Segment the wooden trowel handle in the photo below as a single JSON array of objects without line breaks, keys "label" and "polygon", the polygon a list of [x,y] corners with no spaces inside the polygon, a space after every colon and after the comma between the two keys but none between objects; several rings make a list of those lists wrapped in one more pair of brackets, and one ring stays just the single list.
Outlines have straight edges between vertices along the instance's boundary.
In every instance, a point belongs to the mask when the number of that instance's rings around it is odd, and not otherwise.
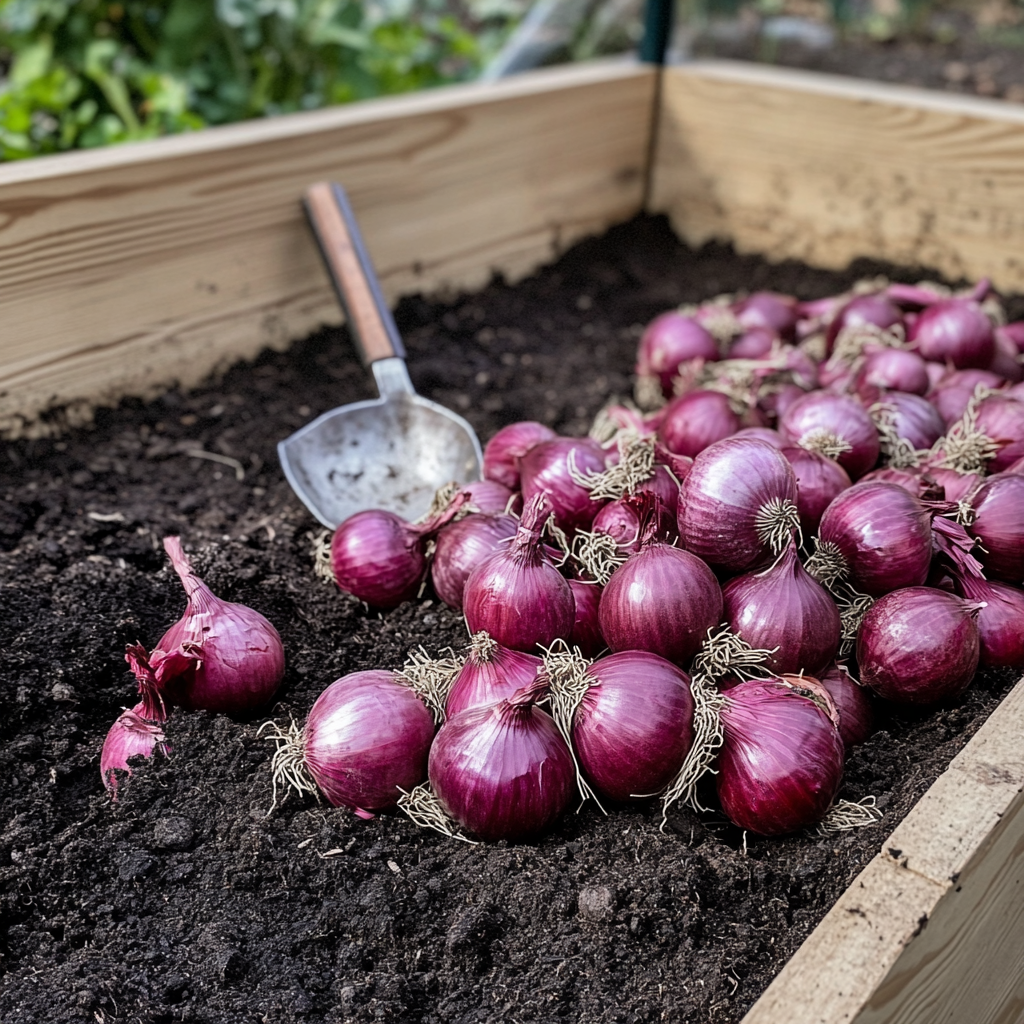
[{"label": "wooden trowel handle", "polygon": [[356,344],[365,363],[370,364],[379,360],[394,357],[405,358],[405,351],[392,316],[384,300],[382,292],[345,191],[336,183],[322,182],[310,186],[304,195],[303,204],[319,245],[329,274],[345,313]]}]

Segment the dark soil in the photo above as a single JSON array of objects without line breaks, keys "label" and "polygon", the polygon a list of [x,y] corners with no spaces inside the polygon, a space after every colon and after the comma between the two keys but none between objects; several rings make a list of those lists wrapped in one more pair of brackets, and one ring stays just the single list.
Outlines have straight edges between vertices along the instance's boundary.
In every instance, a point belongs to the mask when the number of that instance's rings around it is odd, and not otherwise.
[{"label": "dark soil", "polygon": [[[185,605],[180,586],[165,564],[160,537],[179,531],[207,582],[224,598],[253,605],[279,626],[289,665],[274,718],[301,717],[327,683],[351,670],[400,665],[414,645],[433,651],[465,641],[461,619],[430,596],[380,617],[314,578],[309,548],[317,526],[286,486],[275,460],[275,441],[326,408],[370,395],[370,385],[342,330],[323,330],[282,354],[269,352],[199,389],[99,412],[93,427],[62,438],[5,444],[0,462],[0,648],[3,652],[0,730],[0,830],[0,1020],[14,1022],[400,1022],[737,1020],[1012,684],[1012,673],[985,674],[960,702],[929,713],[881,712],[881,730],[849,759],[844,797],[875,795],[886,816],[879,826],[825,840],[812,834],[771,841],[742,836],[715,815],[673,811],[663,832],[653,804],[601,816],[588,807],[535,845],[470,846],[423,832],[396,814],[369,821],[294,796],[271,816],[270,745],[256,736],[258,722],[176,713],[168,724],[174,755],[140,764],[114,804],[102,789],[97,763],[102,739],[122,706],[136,702],[122,653],[129,640],[152,646]],[[841,275],[735,255],[724,247],[687,251],[659,218],[641,218],[570,251],[559,262],[513,288],[499,282],[447,305],[410,298],[397,310],[416,384],[423,393],[466,413],[485,440],[499,425],[524,416],[544,420],[565,432],[582,432],[608,394],[627,394],[638,326],[669,305],[739,288],[771,287],[811,297],[888,268],[864,263]],[[239,460],[245,479],[224,465],[185,455],[197,446]]]}]

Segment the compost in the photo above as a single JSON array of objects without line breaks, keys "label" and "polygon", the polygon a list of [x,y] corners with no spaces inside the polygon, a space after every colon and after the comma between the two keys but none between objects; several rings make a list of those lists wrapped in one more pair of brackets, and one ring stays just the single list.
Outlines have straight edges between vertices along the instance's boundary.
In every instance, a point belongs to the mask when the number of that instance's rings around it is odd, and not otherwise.
[{"label": "compost", "polygon": [[[373,394],[343,330],[325,329],[280,353],[267,351],[203,387],[97,411],[94,425],[47,439],[6,443],[0,466],[0,641],[3,653],[0,770],[0,1016],[4,1021],[283,1022],[657,1021],[726,1022],[740,1018],[903,817],[1013,685],[1014,671],[984,671],[961,697],[930,710],[880,709],[879,730],[848,759],[841,797],[875,797],[884,818],[874,827],[824,837],[812,831],[773,840],[744,834],[719,815],[673,806],[663,830],[657,803],[602,814],[589,804],[536,843],[471,845],[422,830],[397,813],[368,820],[291,793],[272,811],[271,744],[256,734],[267,713],[245,721],[205,712],[173,714],[164,726],[172,753],[136,762],[113,802],[100,781],[102,739],[122,708],[137,700],[123,653],[129,643],[153,644],[183,612],[183,593],[163,554],[162,537],[180,534],[197,571],[220,598],[254,607],[278,627],[285,646],[286,674],[271,716],[301,720],[325,685],[348,672],[398,666],[420,645],[430,654],[468,641],[462,618],[429,591],[388,613],[373,612],[314,575],[312,550],[319,528],[281,478],[275,442],[323,410]],[[667,308],[727,291],[773,289],[810,298],[835,293],[870,274],[915,282],[923,272],[861,263],[840,274],[742,257],[723,247],[685,248],[661,218],[641,217],[566,252],[557,262],[514,286],[499,280],[473,296],[404,300],[396,311],[418,391],[465,414],[484,440],[508,422],[537,419],[564,434],[583,434],[609,395],[627,396],[641,326]],[[1024,302],[1011,300],[1010,318],[1024,317]]]}]

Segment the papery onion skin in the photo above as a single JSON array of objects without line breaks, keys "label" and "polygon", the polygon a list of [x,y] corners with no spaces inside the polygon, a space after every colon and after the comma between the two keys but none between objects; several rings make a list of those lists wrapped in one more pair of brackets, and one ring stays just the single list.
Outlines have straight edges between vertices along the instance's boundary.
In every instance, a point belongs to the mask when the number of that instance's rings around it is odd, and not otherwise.
[{"label": "papery onion skin", "polygon": [[485,446],[482,471],[484,479],[499,482],[513,491],[520,489],[520,476],[518,462],[533,446],[544,441],[554,440],[557,436],[554,430],[537,421],[520,421],[501,428]]},{"label": "papery onion skin", "polygon": [[647,797],[662,791],[677,774],[693,742],[694,705],[688,675],[667,660],[649,652],[630,651],[613,654],[594,662],[586,672],[592,682],[575,714],[572,729],[573,742],[582,772],[599,797],[623,803]]},{"label": "papery onion skin", "polygon": [[494,704],[513,695],[519,690],[533,684],[543,664],[539,657],[505,647],[474,637],[467,658],[452,684],[445,705],[446,717],[451,717],[470,708]]},{"label": "papery onion skin", "polygon": [[599,474],[606,469],[605,457],[599,445],[587,438],[558,438],[534,446],[519,462],[523,498],[526,503],[539,494],[547,494],[558,527],[570,534],[579,529],[587,529],[607,499],[594,499],[588,490],[574,480],[570,472],[570,458],[580,474]]},{"label": "papery onion skin", "polygon": [[874,731],[874,713],[870,692],[854,680],[847,670],[834,663],[816,676],[831,695],[839,716],[839,732],[847,752],[868,739]]},{"label": "papery onion skin", "polygon": [[917,499],[901,486],[883,482],[860,482],[840,494],[825,511],[819,527],[819,539],[837,547],[849,569],[849,581],[859,591],[877,597],[899,588],[919,586],[927,579],[932,553],[930,515]]},{"label": "papery onion skin", "polygon": [[984,480],[969,499],[974,512],[973,521],[968,528],[970,534],[980,540],[982,547],[977,556],[984,566],[987,577],[1018,585],[1024,577],[1024,475],[1001,473]]},{"label": "papery onion skin", "polygon": [[839,493],[852,486],[849,475],[837,462],[819,453],[796,447],[783,447],[782,452],[792,466],[798,485],[797,502],[802,530],[806,538],[817,533],[823,512]]},{"label": "papery onion skin", "polygon": [[[461,489],[470,496],[468,507],[477,512],[488,513],[502,513],[508,510],[510,501],[516,493],[506,486],[496,481],[485,479],[461,485]],[[519,501],[521,511],[521,497]]]},{"label": "papery onion skin", "polygon": [[843,741],[828,715],[815,702],[775,680],[753,680],[740,683],[726,691],[727,704],[720,714],[725,738],[718,759],[717,792],[726,816],[738,827],[766,837],[785,834],[821,821],[829,810],[842,781],[844,753]]},{"label": "papery onion skin", "polygon": [[332,805],[372,812],[395,807],[402,790],[409,791],[426,778],[428,754],[435,730],[433,716],[413,690],[398,681],[389,670],[356,671],[335,681],[322,692],[310,711],[304,730],[302,745],[305,766],[323,794]]},{"label": "papery onion skin", "polygon": [[672,394],[672,380],[682,363],[695,359],[710,361],[717,360],[719,356],[718,347],[712,335],[694,320],[675,311],[669,311],[658,316],[648,324],[643,333],[639,344],[636,371],[640,376],[658,376],[665,395]]},{"label": "papery onion skin", "polygon": [[591,659],[596,657],[608,647],[600,630],[599,610],[602,588],[596,584],[570,579],[569,584],[575,600],[575,619],[569,640],[570,646],[579,649],[583,656]]},{"label": "papery onion skin", "polygon": [[169,749],[166,742],[166,737],[161,724],[147,720],[145,702],[140,702],[132,708],[124,710],[114,723],[104,740],[100,757],[101,778],[105,787],[115,800],[119,783],[117,771],[124,771],[129,777],[132,773],[130,759],[137,756],[148,758],[158,751],[167,757]]},{"label": "papery onion skin", "polygon": [[911,328],[909,338],[918,352],[927,360],[939,362],[950,362],[959,369],[970,368],[986,368],[991,363],[995,349],[992,323],[977,302],[959,298],[938,300],[921,312]]},{"label": "papery onion skin", "polygon": [[666,409],[658,434],[660,440],[673,453],[694,458],[711,444],[735,433],[741,426],[740,418],[732,409],[726,395],[716,391],[698,389],[673,399]]},{"label": "papery onion skin", "polygon": [[824,391],[816,391],[808,394],[792,404],[779,419],[779,431],[791,444],[810,448],[816,435],[823,433],[834,435],[852,447],[841,454],[836,459],[854,481],[876,465],[880,452],[880,444],[877,429],[865,410],[851,397]]},{"label": "papery onion skin", "polygon": [[503,513],[493,514],[475,513],[447,526],[438,533],[435,552],[431,567],[431,578],[436,593],[450,607],[461,609],[465,583],[473,569],[510,541],[517,531],[519,522],[512,516]]},{"label": "papery onion skin", "polygon": [[448,814],[468,831],[487,841],[505,840],[515,842],[538,836],[552,826],[566,809],[575,789],[575,771],[569,750],[549,715],[529,703],[518,704],[515,697],[489,706],[471,708],[452,717],[440,728],[430,752],[428,772],[432,790]]},{"label": "papery onion skin", "polygon": [[797,500],[797,482],[792,467],[781,452],[761,440],[729,438],[709,447],[696,458],[690,473],[682,484],[678,521],[680,537],[685,548],[711,565],[732,572],[744,572],[768,560],[772,554],[770,546],[759,533],[757,522],[759,514],[774,503],[790,503],[795,509]]},{"label": "papery onion skin", "polygon": [[917,586],[896,590],[880,598],[866,613],[858,631],[857,657],[862,683],[883,698],[902,704],[927,705],[958,696],[966,690],[973,678],[979,662],[980,642],[976,618],[978,609],[956,596],[934,588]]},{"label": "papery onion skin", "polygon": [[799,559],[794,540],[775,563],[766,570],[734,578],[723,587],[724,616],[732,630],[755,649],[775,651],[765,661],[766,670],[777,673],[796,673],[802,669],[813,676],[833,661],[838,651],[841,625],[839,612],[834,601],[825,589],[805,571]]}]

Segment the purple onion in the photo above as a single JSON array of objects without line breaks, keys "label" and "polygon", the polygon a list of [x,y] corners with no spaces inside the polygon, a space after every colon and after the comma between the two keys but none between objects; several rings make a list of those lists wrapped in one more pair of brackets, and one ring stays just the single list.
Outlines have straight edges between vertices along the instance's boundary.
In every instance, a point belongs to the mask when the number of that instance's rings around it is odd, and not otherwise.
[{"label": "purple onion", "polygon": [[969,532],[980,541],[983,549],[978,556],[989,577],[1016,585],[1024,579],[1024,475],[1002,473],[986,478],[969,498],[974,513]]},{"label": "purple onion", "polygon": [[958,502],[964,499],[976,488],[983,478],[979,473],[961,473],[954,469],[933,465],[926,468],[926,473],[942,490],[942,495],[946,501]]},{"label": "purple onion", "polygon": [[602,589],[598,584],[570,579],[569,584],[575,600],[575,619],[568,645],[578,649],[585,658],[595,658],[608,647],[600,630],[599,608]]},{"label": "purple onion", "polygon": [[671,310],[656,317],[644,330],[639,344],[636,371],[639,376],[658,376],[665,395],[672,395],[673,380],[681,364],[692,359],[717,360],[719,356],[718,347],[712,335],[693,319]]},{"label": "purple onion", "polygon": [[1000,327],[996,328],[996,333],[1001,335],[1013,343],[1020,354],[1024,354],[1024,321],[1018,321],[1006,324]]},{"label": "purple onion", "polygon": [[659,440],[673,453],[694,458],[711,444],[735,433],[741,426],[741,419],[732,409],[728,398],[722,392],[698,389],[673,399],[668,405],[658,433]]},{"label": "purple onion", "polygon": [[836,339],[843,328],[867,325],[888,329],[903,323],[903,314],[897,305],[883,293],[855,296],[839,310],[830,324],[827,334],[827,344],[830,355]]},{"label": "purple onion", "polygon": [[504,647],[482,632],[472,637],[466,659],[450,688],[445,705],[446,716],[450,718],[469,708],[492,705],[514,695],[517,691],[534,683],[542,666],[541,658]]},{"label": "purple onion", "polygon": [[988,369],[1002,378],[1010,382],[1016,383],[1024,380],[1024,366],[1021,365],[1019,348],[1014,339],[1002,328],[996,328],[994,332],[994,355]]},{"label": "purple onion", "polygon": [[145,716],[145,702],[139,702],[134,708],[124,710],[111,727],[103,743],[100,758],[100,768],[103,784],[115,800],[119,784],[118,771],[124,771],[129,777],[132,773],[130,759],[139,756],[150,758],[156,750],[167,756],[169,750],[162,724],[148,720]]},{"label": "purple onion", "polygon": [[[937,409],[926,399],[918,395],[895,391],[890,391],[884,395],[878,405],[873,408],[882,438],[883,450],[894,435],[915,450],[929,449],[945,433],[946,427]],[[891,459],[893,452],[886,449],[886,453]]]},{"label": "purple onion", "polygon": [[839,717],[838,728],[847,753],[853,747],[866,741],[874,730],[874,714],[869,691],[854,680],[844,666],[833,664],[817,675],[818,679],[831,696]]},{"label": "purple onion", "polygon": [[739,430],[732,436],[738,438],[752,438],[764,441],[776,449],[783,450],[786,446],[786,442],[776,430],[765,427],[747,427]]},{"label": "purple onion", "polygon": [[816,391],[808,394],[791,405],[779,419],[779,431],[790,444],[828,453],[822,446],[835,439],[849,447],[837,456],[837,460],[854,481],[876,465],[880,452],[880,441],[875,426],[867,412],[852,398],[827,391]]},{"label": "purple onion", "polygon": [[519,461],[535,444],[556,439],[557,435],[552,429],[543,424],[533,421],[521,421],[503,427],[493,436],[484,449],[483,474],[485,479],[495,481],[514,491],[519,489],[520,481]]},{"label": "purple onion", "polygon": [[[508,510],[510,501],[516,493],[504,485],[496,481],[484,479],[478,481],[474,481],[461,486],[461,490],[469,495],[469,506],[481,513],[502,513]],[[521,512],[521,498],[519,502]]]},{"label": "purple onion", "polygon": [[598,444],[588,438],[557,438],[534,446],[519,462],[523,499],[527,503],[539,494],[547,495],[558,526],[568,533],[588,528],[606,499],[594,499],[588,489],[574,479],[572,468],[582,475],[602,473],[606,468],[605,456]]},{"label": "purple onion", "polygon": [[444,527],[437,536],[436,548],[430,571],[435,593],[452,608],[462,609],[464,585],[472,570],[496,552],[517,533],[518,523],[514,516],[503,513],[475,513]]},{"label": "purple onion", "polygon": [[779,341],[779,335],[770,328],[762,327],[754,327],[749,329],[735,341],[730,346],[728,354],[730,359],[757,359],[768,355]]},{"label": "purple onion", "polygon": [[922,498],[926,496],[934,496],[937,489],[931,480],[916,468],[902,468],[882,467],[864,475],[858,483],[881,482],[890,483],[902,487],[915,497]]},{"label": "purple onion", "polygon": [[957,589],[962,597],[981,606],[977,619],[980,647],[979,664],[983,667],[999,667],[1024,668],[1024,591],[1017,587],[964,573],[957,577]]},{"label": "purple onion", "polygon": [[741,682],[727,691],[721,717],[724,739],[718,758],[717,791],[726,816],[738,827],[765,836],[780,835],[815,824],[827,814],[842,781],[844,753],[843,742],[828,714],[812,699],[777,678]]},{"label": "purple onion", "polygon": [[799,316],[796,300],[792,297],[770,292],[755,292],[748,297],[734,304],[733,311],[739,323],[748,331],[758,328],[769,330],[782,337],[789,338],[793,337]]},{"label": "purple onion", "polygon": [[930,704],[960,695],[970,684],[979,663],[978,605],[932,587],[912,586],[886,594],[873,604],[862,620],[857,639],[857,656],[862,683],[885,699],[907,704]]},{"label": "purple onion", "polygon": [[859,393],[862,388],[895,391],[919,395],[925,395],[930,385],[925,360],[918,354],[909,350],[888,348],[875,351],[867,354],[856,379],[856,387]]},{"label": "purple onion", "polygon": [[777,390],[761,396],[758,400],[758,407],[774,422],[778,420],[793,403],[804,396],[806,390],[795,384],[781,384]]},{"label": "purple onion", "polygon": [[819,453],[796,447],[783,447],[782,452],[792,467],[798,484],[797,503],[802,531],[807,538],[817,533],[821,518],[825,510],[837,495],[851,486],[849,475],[837,462]]},{"label": "purple onion", "polygon": [[935,302],[920,313],[909,332],[909,340],[925,360],[943,363],[951,363],[958,369],[988,367],[994,357],[995,347],[992,323],[978,303],[970,299],[950,298]]},{"label": "purple onion", "polygon": [[840,639],[840,617],[835,602],[822,586],[805,571],[798,557],[795,539],[773,565],[762,572],[740,576],[727,583],[723,590],[724,614],[730,628],[753,648],[774,651],[766,660],[765,667],[773,673],[795,673],[802,670],[814,676],[837,656]]},{"label": "purple onion", "polygon": [[961,370],[945,373],[933,387],[927,397],[936,408],[947,427],[959,420],[965,411],[979,384],[991,389],[999,388],[1003,383],[1002,378],[988,370]]},{"label": "purple onion", "polygon": [[988,463],[987,468],[990,474],[997,474],[1024,456],[1024,403],[999,395],[991,395],[977,404],[977,430],[994,442],[998,450]]}]

